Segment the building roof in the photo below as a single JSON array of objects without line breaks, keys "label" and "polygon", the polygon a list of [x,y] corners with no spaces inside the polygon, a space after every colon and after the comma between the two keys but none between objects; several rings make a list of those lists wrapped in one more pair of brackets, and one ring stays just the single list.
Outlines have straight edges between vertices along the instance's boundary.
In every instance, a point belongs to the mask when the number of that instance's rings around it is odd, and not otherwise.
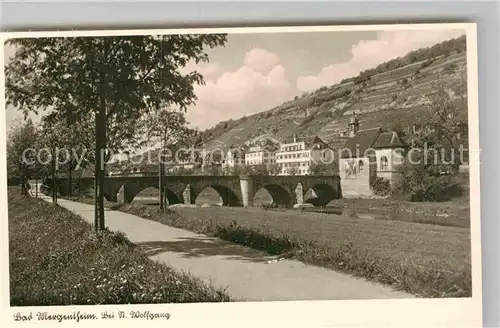
[{"label": "building roof", "polygon": [[315,136],[312,140],[306,141],[306,145],[307,147],[311,147],[317,145],[319,145],[321,149],[322,148],[328,147],[328,144],[322,140],[322,139],[317,136]]},{"label": "building roof", "polygon": [[342,158],[349,158],[353,157],[363,156],[367,149],[371,148],[374,143],[377,139],[382,130],[379,126],[378,128],[375,128],[363,130],[358,130],[354,137],[348,139],[341,151],[340,156]]},{"label": "building roof", "polygon": [[375,141],[371,147],[374,148],[399,148],[409,146],[402,139],[398,134],[396,131],[390,131],[388,132],[384,132],[380,133]]}]

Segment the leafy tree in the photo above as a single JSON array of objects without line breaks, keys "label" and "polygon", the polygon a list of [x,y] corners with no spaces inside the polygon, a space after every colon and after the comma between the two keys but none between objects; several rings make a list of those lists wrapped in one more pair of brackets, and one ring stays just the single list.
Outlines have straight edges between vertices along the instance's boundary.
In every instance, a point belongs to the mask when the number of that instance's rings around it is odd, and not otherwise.
[{"label": "leafy tree", "polygon": [[298,173],[298,167],[295,165],[293,165],[287,169],[287,174],[293,176],[297,175]]},{"label": "leafy tree", "polygon": [[95,177],[97,190],[96,213],[96,226],[101,230],[105,229],[104,218],[104,191],[105,163],[116,151],[135,147],[136,123],[146,112],[158,111],[166,107],[175,106],[184,110],[196,101],[193,84],[203,84],[203,76],[196,71],[184,75],[179,71],[190,62],[208,61],[208,56],[204,51],[205,47],[223,46],[226,41],[226,35],[191,35],[83,37],[68,37],[11,39],[6,42],[15,47],[16,52],[5,68],[6,78],[6,94],[7,102],[24,111],[37,113],[48,108],[67,116],[69,105],[74,120],[92,118],[95,128]]},{"label": "leafy tree", "polygon": [[241,164],[243,165],[236,165],[231,167],[226,170],[226,174],[232,176],[238,176],[248,174],[252,174],[252,172],[253,172],[251,167],[245,164]]},{"label": "leafy tree", "polygon": [[62,121],[54,121],[52,116],[46,116],[42,118],[41,125],[41,130],[39,138],[40,149],[45,151],[40,151],[39,156],[40,163],[43,165],[43,171],[45,176],[51,176],[52,186],[51,185],[53,202],[57,204],[57,199],[58,183],[57,179],[61,163],[65,163],[68,159],[65,153],[60,150],[66,149],[66,141],[68,137],[68,127]]},{"label": "leafy tree", "polygon": [[338,170],[336,170],[337,166],[335,163],[329,164],[318,162],[320,163],[313,163],[311,166],[311,175],[325,176],[329,176],[334,175],[338,173]]},{"label": "leafy tree", "polygon": [[257,175],[263,176],[267,176],[270,175],[268,167],[266,164],[257,164],[259,165],[254,165],[251,167],[252,171],[252,174]]},{"label": "leafy tree", "polygon": [[276,163],[273,163],[269,165],[268,168],[269,175],[275,176],[279,174],[281,171],[281,167],[280,165]]},{"label": "leafy tree", "polygon": [[213,176],[218,176],[222,175],[222,170],[220,165],[211,165],[209,169],[209,174]]},{"label": "leafy tree", "polygon": [[[175,162],[177,159],[176,152],[173,151],[173,144],[177,144],[185,142],[187,138],[191,136],[187,127],[187,121],[182,111],[174,111],[167,108],[160,111],[155,111],[146,114],[144,118],[139,123],[139,130],[144,138],[142,144],[151,146],[160,142],[160,152],[158,160],[158,165],[160,193],[160,210],[164,210],[164,205],[165,191],[163,187],[163,183],[165,172],[165,164],[168,159],[167,156],[171,156]],[[171,153],[167,152],[167,148],[171,150]]]},{"label": "leafy tree", "polygon": [[46,137],[50,135],[49,139],[41,139],[40,142],[48,142],[45,146],[51,147],[53,145],[63,151],[58,155],[62,156],[59,160],[61,164],[61,168],[67,173],[68,179],[68,194],[71,198],[73,189],[73,172],[75,169],[94,168],[94,161],[95,155],[91,150],[93,144],[95,144],[95,132],[94,127],[89,117],[82,117],[79,121],[74,121],[70,113],[63,111],[54,111],[42,118],[42,126],[43,132]]},{"label": "leafy tree", "polygon": [[447,170],[446,167],[451,167],[454,171],[458,170],[461,158],[460,154],[466,150],[468,143],[467,136],[468,123],[467,114],[467,98],[466,79],[463,75],[459,82],[452,86],[446,86],[439,84],[435,85],[432,93],[428,95],[431,104],[428,109],[428,113],[423,123],[427,127],[407,137],[408,144],[413,148],[428,149],[428,155],[432,155],[433,163],[427,163],[430,165],[438,165],[442,168],[435,168],[439,171]]},{"label": "leafy tree", "polygon": [[[36,157],[35,142],[36,144],[37,135],[35,127],[30,118],[26,122],[14,125],[10,130],[8,134],[7,151],[7,168],[9,176],[20,176],[21,182],[21,191],[23,195],[27,195],[27,178],[35,167]],[[31,148],[34,151],[27,151]]]}]

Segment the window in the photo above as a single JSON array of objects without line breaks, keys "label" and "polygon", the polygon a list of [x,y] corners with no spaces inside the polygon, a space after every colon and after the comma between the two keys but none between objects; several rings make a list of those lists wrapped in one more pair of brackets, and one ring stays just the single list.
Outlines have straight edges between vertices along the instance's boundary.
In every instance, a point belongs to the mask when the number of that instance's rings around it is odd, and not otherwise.
[{"label": "window", "polygon": [[381,162],[381,170],[387,170],[388,168],[388,161],[387,157],[383,156],[382,156],[380,160]]},{"label": "window", "polygon": [[364,167],[364,162],[361,160],[359,160],[358,165],[358,171],[361,172],[363,171]]}]

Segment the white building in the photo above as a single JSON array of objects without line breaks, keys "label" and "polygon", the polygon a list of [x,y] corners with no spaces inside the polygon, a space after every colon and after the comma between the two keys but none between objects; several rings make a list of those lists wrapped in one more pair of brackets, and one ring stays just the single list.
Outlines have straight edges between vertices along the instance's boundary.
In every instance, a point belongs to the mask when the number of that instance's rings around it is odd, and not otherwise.
[{"label": "white building", "polygon": [[272,148],[267,147],[263,146],[254,146],[249,148],[247,153],[246,153],[244,158],[245,164],[250,166],[259,165],[263,164],[268,165],[276,163],[276,155]]},{"label": "white building", "polygon": [[323,163],[327,165],[333,165],[334,153],[328,146],[327,144],[318,137],[315,137],[311,142],[301,141],[297,141],[295,135],[292,143],[283,143],[276,155],[276,162],[281,168],[280,175],[307,175],[311,174],[311,167],[315,164]]},{"label": "white building", "polygon": [[222,162],[222,170],[227,171],[225,170],[230,170],[236,167],[245,165],[245,161],[246,155],[244,149],[240,148],[233,148],[228,150]]},{"label": "white building", "polygon": [[408,145],[403,141],[402,136],[395,131],[384,131],[381,127],[359,130],[359,122],[354,115],[349,124],[349,129],[351,136],[347,141],[342,150],[339,166],[342,188],[344,194],[362,195],[372,195],[372,184],[377,177],[387,179],[392,185],[399,176],[396,166],[402,162],[404,158],[404,152]]}]

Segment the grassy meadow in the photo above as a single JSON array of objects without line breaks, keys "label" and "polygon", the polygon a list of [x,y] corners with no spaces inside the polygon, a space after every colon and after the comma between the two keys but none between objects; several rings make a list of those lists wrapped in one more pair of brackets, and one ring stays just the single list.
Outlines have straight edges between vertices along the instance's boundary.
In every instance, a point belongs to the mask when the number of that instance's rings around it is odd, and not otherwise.
[{"label": "grassy meadow", "polygon": [[90,304],[170,303],[213,302],[229,301],[229,296],[221,290],[215,289],[188,275],[180,273],[169,267],[150,260],[138,250],[121,234],[106,232],[98,238],[92,227],[78,216],[59,206],[53,205],[42,200],[21,195],[19,188],[9,187],[8,192],[10,278],[11,306],[76,305]]},{"label": "grassy meadow", "polygon": [[290,211],[273,211],[257,208],[214,207],[210,208],[182,208],[168,209],[162,214],[157,207],[137,204],[116,204],[113,208],[172,226],[210,235],[233,242],[316,265],[334,269],[393,286],[398,289],[423,297],[464,297],[472,295],[471,273],[470,230],[464,228],[396,221],[368,219],[316,213],[305,213]]},{"label": "grassy meadow", "polygon": [[[416,203],[387,199],[342,199],[331,201],[329,209],[340,209],[344,215],[336,215],[287,209],[267,209],[263,207],[244,208],[215,206],[208,208],[170,208],[163,213],[159,213],[154,187],[142,192],[131,204],[106,204],[111,208],[176,227],[221,238],[233,242],[316,265],[334,269],[393,286],[398,289],[423,297],[469,297],[472,291],[469,216],[469,204],[466,200],[438,203]],[[197,198],[196,204],[215,204],[221,201],[213,189],[207,188]],[[254,199],[255,205],[270,203],[271,199],[265,191],[260,190]],[[76,199],[85,202],[92,203],[93,199]],[[361,213],[370,213],[374,215],[366,216]]]}]

